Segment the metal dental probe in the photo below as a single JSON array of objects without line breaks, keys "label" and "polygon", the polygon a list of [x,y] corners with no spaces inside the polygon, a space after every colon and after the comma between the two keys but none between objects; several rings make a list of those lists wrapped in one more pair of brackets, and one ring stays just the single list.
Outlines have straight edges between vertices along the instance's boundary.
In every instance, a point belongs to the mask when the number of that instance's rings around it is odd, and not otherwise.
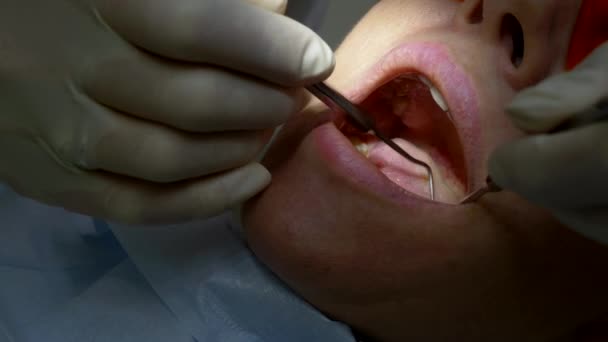
[{"label": "metal dental probe", "polygon": [[[595,123],[608,120],[608,99],[601,101],[590,110],[584,113],[571,118],[559,125],[548,134],[552,134],[586,126]],[[468,204],[476,202],[485,195],[489,193],[499,192],[503,190],[498,185],[494,183],[490,176],[486,181],[486,186],[476,191],[465,197],[460,204]]]},{"label": "metal dental probe", "polygon": [[435,199],[434,179],[431,167],[426,163],[415,158],[405,151],[397,144],[381,133],[377,131],[374,121],[368,113],[351,102],[339,93],[326,84],[321,82],[305,88],[316,97],[332,109],[341,109],[363,129],[367,132],[371,131],[379,139],[404,158],[409,161],[424,168],[429,176],[429,188],[431,200]]}]

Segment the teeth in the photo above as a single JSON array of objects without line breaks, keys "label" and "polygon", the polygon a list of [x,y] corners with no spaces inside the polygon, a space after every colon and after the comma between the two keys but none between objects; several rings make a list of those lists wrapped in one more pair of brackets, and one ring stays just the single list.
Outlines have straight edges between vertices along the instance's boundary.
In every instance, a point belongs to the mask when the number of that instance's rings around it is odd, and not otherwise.
[{"label": "teeth", "polygon": [[443,111],[448,112],[449,108],[446,101],[445,100],[441,93],[434,87],[432,87],[431,89],[430,87],[431,93],[433,98],[437,104]]},{"label": "teeth", "polygon": [[366,157],[369,157],[369,152],[370,146],[362,141],[357,137],[350,137],[349,139],[354,147],[363,155]]},{"label": "teeth", "polygon": [[360,153],[366,157],[369,157],[369,145],[363,143],[361,144],[355,145],[355,147]]},{"label": "teeth", "polygon": [[427,78],[421,75],[417,77],[420,78],[418,79],[428,87],[431,88],[435,88],[431,81]]},{"label": "teeth", "polygon": [[426,85],[430,90],[431,94],[433,98],[437,104],[443,111],[448,112],[449,108],[446,101],[443,96],[440,92],[433,84],[430,80],[423,76],[419,76],[420,81]]}]

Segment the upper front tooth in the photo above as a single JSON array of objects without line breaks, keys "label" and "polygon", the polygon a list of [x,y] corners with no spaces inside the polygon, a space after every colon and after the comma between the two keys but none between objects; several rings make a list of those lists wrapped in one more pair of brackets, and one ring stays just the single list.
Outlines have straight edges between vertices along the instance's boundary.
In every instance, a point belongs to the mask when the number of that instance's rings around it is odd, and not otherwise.
[{"label": "upper front tooth", "polygon": [[433,98],[437,104],[443,111],[447,112],[449,109],[447,103],[442,95],[439,91],[439,90],[434,87],[430,87],[430,90]]},{"label": "upper front tooth", "polygon": [[419,77],[420,81],[426,85],[429,89],[433,98],[437,104],[442,110],[447,112],[449,109],[447,102],[444,98],[440,92],[433,84],[429,79],[424,76],[420,75]]},{"label": "upper front tooth", "polygon": [[430,88],[434,88],[434,86],[430,80],[424,76],[420,75],[418,77],[420,81],[426,85],[426,86]]}]

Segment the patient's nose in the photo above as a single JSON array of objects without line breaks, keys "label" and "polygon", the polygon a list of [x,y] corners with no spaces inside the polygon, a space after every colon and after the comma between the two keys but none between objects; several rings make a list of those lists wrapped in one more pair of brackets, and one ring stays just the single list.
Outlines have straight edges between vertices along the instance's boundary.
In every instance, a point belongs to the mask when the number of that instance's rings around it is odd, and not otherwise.
[{"label": "patient's nose", "polygon": [[484,42],[500,49],[500,57],[502,62],[508,62],[512,68],[517,69],[524,63],[525,53],[525,39],[522,25],[516,15],[510,12],[508,6],[508,1],[496,1],[492,2],[481,0],[463,0],[455,19],[455,24],[458,30],[475,35]]}]

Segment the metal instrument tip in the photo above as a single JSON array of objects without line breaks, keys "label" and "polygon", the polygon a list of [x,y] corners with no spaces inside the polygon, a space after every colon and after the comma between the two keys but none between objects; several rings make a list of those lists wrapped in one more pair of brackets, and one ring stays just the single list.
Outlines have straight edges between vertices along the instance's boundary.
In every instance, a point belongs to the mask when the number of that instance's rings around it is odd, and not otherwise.
[{"label": "metal instrument tip", "polygon": [[476,202],[485,195],[489,193],[498,192],[502,191],[502,190],[489,176],[486,180],[486,185],[483,187],[465,197],[459,204],[470,204]]}]

